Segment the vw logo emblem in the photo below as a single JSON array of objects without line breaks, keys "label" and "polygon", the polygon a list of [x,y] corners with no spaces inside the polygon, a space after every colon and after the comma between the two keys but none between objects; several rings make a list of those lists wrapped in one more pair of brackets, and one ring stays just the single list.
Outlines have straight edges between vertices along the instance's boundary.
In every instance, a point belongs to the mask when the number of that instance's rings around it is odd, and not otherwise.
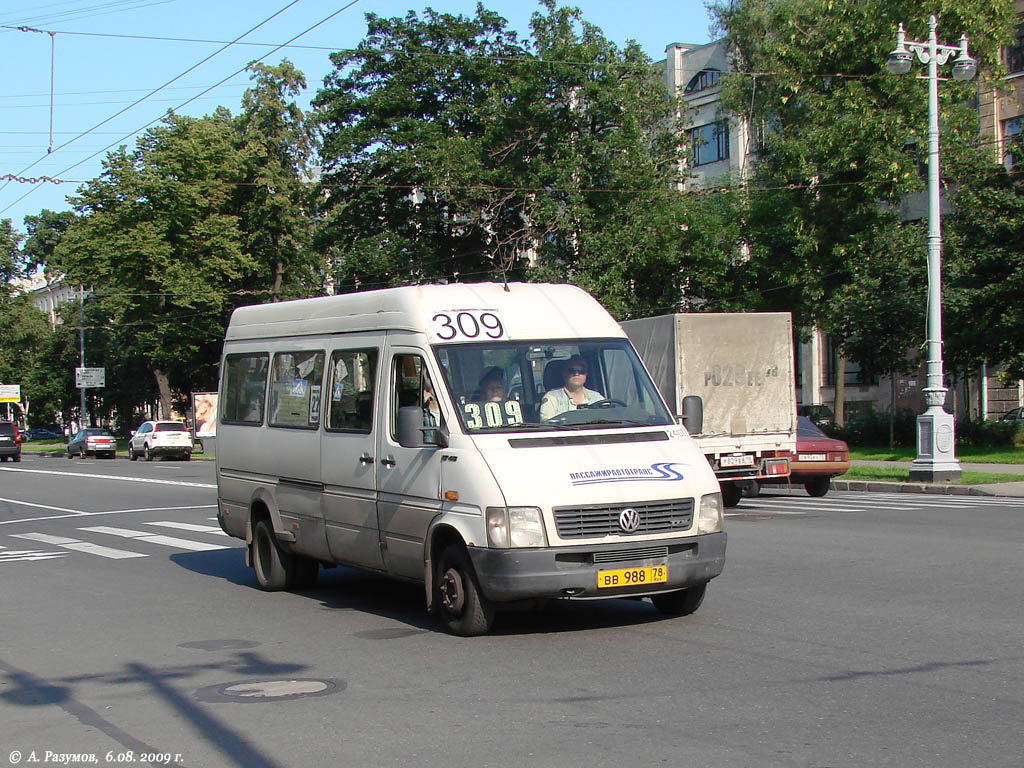
[{"label": "vw logo emblem", "polygon": [[640,526],[640,514],[634,508],[626,508],[619,514],[619,526],[624,532],[631,533],[637,531]]}]

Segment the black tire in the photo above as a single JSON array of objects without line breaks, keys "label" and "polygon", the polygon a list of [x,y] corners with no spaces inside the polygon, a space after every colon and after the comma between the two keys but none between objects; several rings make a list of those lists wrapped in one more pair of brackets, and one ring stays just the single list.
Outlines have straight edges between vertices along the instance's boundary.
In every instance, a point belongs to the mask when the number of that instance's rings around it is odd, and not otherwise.
[{"label": "black tire", "polygon": [[830,487],[831,477],[819,477],[805,483],[804,486],[808,494],[813,497],[824,497],[828,492]]},{"label": "black tire", "polygon": [[313,588],[317,581],[319,573],[319,561],[305,556],[293,555],[293,569],[292,580],[290,588],[304,590]]},{"label": "black tire", "polygon": [[154,456],[147,444],[144,448],[144,457],[145,461],[149,462],[153,462]]},{"label": "black tire", "polygon": [[0,457],[0,462],[6,462],[8,458],[7,456],[4,456]]},{"label": "black tire", "polygon": [[259,520],[253,530],[252,561],[259,586],[265,591],[279,591],[288,587],[293,575],[294,570],[292,556],[281,549],[274,534],[270,520]]},{"label": "black tire", "polygon": [[738,506],[742,495],[742,492],[738,484],[734,482],[724,482],[720,484],[724,507],[728,508]]},{"label": "black tire", "polygon": [[21,454],[19,453],[12,456],[12,461],[15,462],[20,462],[21,460]]},{"label": "black tire", "polygon": [[435,602],[442,620],[448,630],[454,634],[466,637],[484,635],[491,629],[494,617],[494,608],[480,590],[473,567],[465,550],[461,545],[453,544],[445,548],[439,559],[435,579]]},{"label": "black tire", "polygon": [[186,461],[190,461],[191,457],[191,453],[187,453],[183,456],[183,460]]},{"label": "black tire", "polygon": [[136,461],[138,458],[137,454],[134,451],[131,445],[129,445],[128,452],[128,456],[131,461]]},{"label": "black tire", "polygon": [[67,457],[70,459],[72,459],[75,457],[74,456],[70,449],[68,449],[67,453]]},{"label": "black tire", "polygon": [[666,615],[683,616],[692,614],[699,608],[703,601],[706,591],[707,583],[681,590],[654,595],[651,599],[657,609]]}]

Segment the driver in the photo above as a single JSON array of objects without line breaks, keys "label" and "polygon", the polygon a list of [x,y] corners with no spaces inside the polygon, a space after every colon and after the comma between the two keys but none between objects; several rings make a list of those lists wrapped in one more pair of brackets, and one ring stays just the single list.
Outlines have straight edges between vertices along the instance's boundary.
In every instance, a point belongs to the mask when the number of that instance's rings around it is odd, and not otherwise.
[{"label": "driver", "polygon": [[603,399],[603,395],[598,392],[586,388],[586,383],[588,368],[586,361],[579,355],[574,355],[568,360],[563,369],[563,386],[549,391],[542,397],[539,414],[540,419],[544,421],[567,411],[575,409],[581,405],[593,403]]}]

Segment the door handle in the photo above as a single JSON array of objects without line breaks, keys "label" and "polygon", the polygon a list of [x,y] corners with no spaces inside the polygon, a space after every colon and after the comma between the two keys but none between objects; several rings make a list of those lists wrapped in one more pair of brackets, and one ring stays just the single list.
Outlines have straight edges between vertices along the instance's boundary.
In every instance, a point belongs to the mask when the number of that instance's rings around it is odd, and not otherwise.
[{"label": "door handle", "polygon": [[391,454],[380,460],[381,464],[388,467],[394,467],[397,463]]},{"label": "door handle", "polygon": [[374,457],[364,452],[359,459],[360,464],[372,464],[374,460]]}]

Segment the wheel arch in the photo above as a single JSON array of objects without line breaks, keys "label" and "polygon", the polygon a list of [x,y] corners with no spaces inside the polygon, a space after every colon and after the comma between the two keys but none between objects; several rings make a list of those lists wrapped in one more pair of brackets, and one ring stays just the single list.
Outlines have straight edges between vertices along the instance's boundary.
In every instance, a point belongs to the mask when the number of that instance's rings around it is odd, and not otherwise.
[{"label": "wheel arch", "polygon": [[472,534],[467,530],[469,526],[459,525],[454,521],[441,516],[432,523],[428,530],[425,542],[424,578],[427,608],[428,612],[434,612],[436,608],[434,601],[434,566],[443,550],[452,543],[467,547],[467,541],[473,543]]}]

